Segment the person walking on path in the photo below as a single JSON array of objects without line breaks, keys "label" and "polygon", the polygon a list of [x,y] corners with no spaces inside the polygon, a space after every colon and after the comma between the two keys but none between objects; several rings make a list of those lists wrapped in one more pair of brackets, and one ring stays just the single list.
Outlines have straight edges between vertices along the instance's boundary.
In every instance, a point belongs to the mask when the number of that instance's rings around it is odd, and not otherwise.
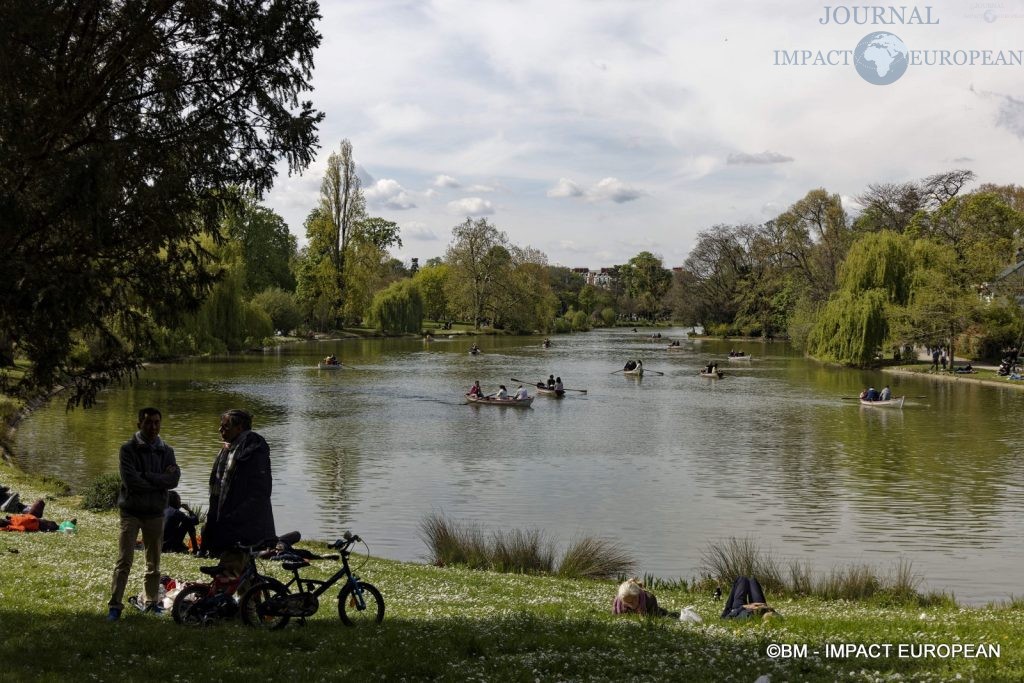
[{"label": "person walking on path", "polygon": [[271,500],[272,482],[269,446],[262,436],[252,430],[252,417],[247,411],[232,409],[222,414],[219,431],[223,442],[223,446],[215,460],[209,481],[210,499],[206,524],[201,532],[203,552],[221,557],[221,564],[229,571],[237,573],[243,569],[249,557],[232,549],[235,544],[251,545],[276,536]]},{"label": "person walking on path", "polygon": [[937,348],[932,351],[932,365],[931,369],[934,371],[938,371],[939,365],[940,352]]},{"label": "person walking on path", "polygon": [[117,502],[120,514],[119,552],[112,579],[111,597],[108,606],[108,621],[118,621],[123,610],[123,598],[134,558],[136,538],[141,529],[146,562],[144,586],[145,598],[145,611],[158,614],[163,611],[159,603],[160,563],[165,510],[168,500],[168,491],[177,486],[180,476],[173,449],[159,438],[162,416],[158,409],[150,407],[141,409],[138,415],[138,430],[130,440],[121,446],[119,457],[119,468],[121,484]]}]

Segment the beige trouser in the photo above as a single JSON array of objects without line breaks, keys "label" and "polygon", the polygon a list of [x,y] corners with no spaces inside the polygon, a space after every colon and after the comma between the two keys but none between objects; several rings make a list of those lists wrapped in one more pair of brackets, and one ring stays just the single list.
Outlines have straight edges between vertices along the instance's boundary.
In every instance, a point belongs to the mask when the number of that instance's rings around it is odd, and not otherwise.
[{"label": "beige trouser", "polygon": [[146,606],[156,603],[159,596],[160,564],[164,519],[162,515],[150,518],[139,518],[122,512],[120,519],[119,554],[114,571],[111,591],[112,595],[108,605],[112,608],[123,609],[123,598],[134,558],[135,545],[139,530],[141,529],[147,564],[144,583]]}]

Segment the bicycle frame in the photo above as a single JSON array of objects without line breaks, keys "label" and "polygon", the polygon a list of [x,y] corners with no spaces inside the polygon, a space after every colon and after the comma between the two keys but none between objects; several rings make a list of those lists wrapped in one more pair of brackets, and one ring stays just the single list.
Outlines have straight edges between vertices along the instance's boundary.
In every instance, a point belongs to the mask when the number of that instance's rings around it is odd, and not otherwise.
[{"label": "bicycle frame", "polygon": [[[324,580],[302,577],[299,573],[301,569],[310,566],[308,562],[292,569],[293,577],[285,586],[288,587],[295,586],[298,593],[310,594],[317,599],[344,577],[345,583],[353,585],[353,595],[357,602],[358,609],[363,610],[366,606],[363,597],[363,593],[358,576],[352,573],[348,560],[350,553],[348,549],[354,541],[350,540],[339,549],[342,567],[331,576]],[[321,559],[333,559],[328,556]]]}]

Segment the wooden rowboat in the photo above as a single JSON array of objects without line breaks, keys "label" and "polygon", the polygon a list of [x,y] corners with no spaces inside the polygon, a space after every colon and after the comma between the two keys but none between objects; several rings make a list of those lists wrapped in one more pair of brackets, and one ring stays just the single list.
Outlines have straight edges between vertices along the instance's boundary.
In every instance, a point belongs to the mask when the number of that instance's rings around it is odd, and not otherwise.
[{"label": "wooden rowboat", "polygon": [[545,387],[539,385],[535,385],[535,389],[538,395],[543,395],[555,398],[562,398],[565,393],[564,389],[562,390],[549,389]]},{"label": "wooden rowboat", "polygon": [[728,361],[748,361],[752,360],[752,355],[747,354],[739,356],[727,356]]},{"label": "wooden rowboat", "polygon": [[506,399],[486,398],[488,397],[481,398],[467,395],[466,399],[468,403],[478,405],[490,405],[504,407],[530,407],[535,397],[528,397],[524,399],[517,400],[513,398]]},{"label": "wooden rowboat", "polygon": [[638,377],[642,377],[644,373],[643,366],[638,367],[631,370],[624,370],[622,374],[626,376]]},{"label": "wooden rowboat", "polygon": [[330,364],[319,362],[317,367],[321,370],[335,370],[342,369],[343,366],[340,363],[336,364]]},{"label": "wooden rowboat", "polygon": [[864,399],[860,399],[860,403],[862,406],[877,407],[881,407],[902,408],[904,402],[905,396],[900,397],[882,401],[882,400],[869,401]]},{"label": "wooden rowboat", "polygon": [[724,377],[724,372],[720,371],[712,372],[707,372],[702,369],[699,373],[700,377],[705,377],[711,379],[720,379]]}]

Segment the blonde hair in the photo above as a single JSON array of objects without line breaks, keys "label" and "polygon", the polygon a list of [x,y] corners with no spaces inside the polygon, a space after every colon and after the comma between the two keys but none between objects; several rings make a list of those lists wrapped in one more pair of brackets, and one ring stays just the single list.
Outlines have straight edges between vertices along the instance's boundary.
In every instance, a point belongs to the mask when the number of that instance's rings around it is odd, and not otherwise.
[{"label": "blonde hair", "polygon": [[635,608],[639,605],[640,596],[643,590],[642,585],[636,578],[632,578],[619,585],[617,596],[619,600],[630,607]]}]

